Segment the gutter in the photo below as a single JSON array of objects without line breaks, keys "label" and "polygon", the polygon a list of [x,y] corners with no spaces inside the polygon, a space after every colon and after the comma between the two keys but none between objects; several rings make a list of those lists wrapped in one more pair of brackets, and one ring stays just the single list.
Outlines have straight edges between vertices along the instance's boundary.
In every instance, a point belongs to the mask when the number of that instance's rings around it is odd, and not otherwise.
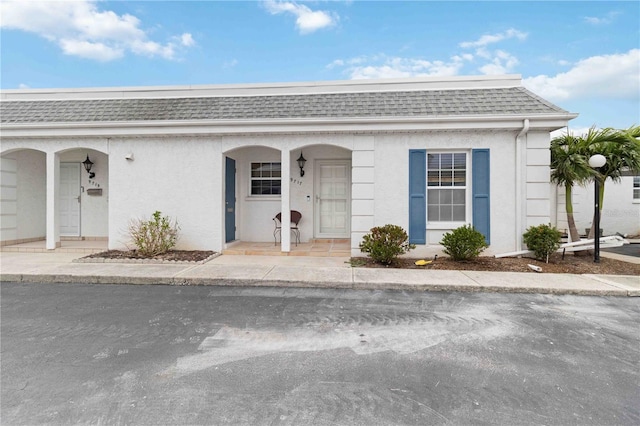
[{"label": "gutter", "polygon": [[516,212],[515,238],[516,248],[518,250],[522,248],[522,236],[523,230],[522,226],[523,222],[523,202],[522,197],[524,192],[522,187],[523,183],[522,173],[523,167],[522,163],[523,159],[522,150],[521,146],[530,128],[530,124],[529,119],[524,119],[523,126],[521,130],[516,137],[515,142],[516,183],[515,188]]}]

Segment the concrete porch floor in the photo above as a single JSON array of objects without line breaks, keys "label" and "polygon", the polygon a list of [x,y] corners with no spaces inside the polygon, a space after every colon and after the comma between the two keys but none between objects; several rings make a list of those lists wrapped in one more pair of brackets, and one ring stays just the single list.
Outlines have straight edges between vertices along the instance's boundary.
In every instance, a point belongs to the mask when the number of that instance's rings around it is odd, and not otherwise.
[{"label": "concrete porch floor", "polygon": [[[230,244],[228,248],[223,250],[221,254],[230,255],[289,256],[336,257],[351,257],[350,240],[316,240],[308,243],[292,244],[290,253],[281,252],[281,245],[268,242],[246,242],[240,241]],[[108,250],[108,242],[104,240],[61,240],[61,247],[51,250],[46,250],[46,240],[28,242],[0,247],[0,251],[5,252],[40,253],[54,252],[59,253],[72,253],[87,254],[96,253]]]},{"label": "concrete porch floor", "polygon": [[0,251],[5,252],[13,252],[34,253],[45,252],[68,253],[83,253],[88,254],[101,252],[108,250],[108,241],[104,240],[69,240],[61,239],[61,247],[51,250],[46,250],[46,241],[42,240],[4,246],[0,247]]},{"label": "concrete porch floor", "polygon": [[313,240],[307,243],[291,244],[291,252],[281,252],[281,246],[279,242],[276,246],[271,242],[248,242],[240,241],[229,244],[227,248],[222,251],[222,255],[247,255],[270,256],[299,256],[322,257],[351,257],[350,239],[341,239],[339,240]]}]

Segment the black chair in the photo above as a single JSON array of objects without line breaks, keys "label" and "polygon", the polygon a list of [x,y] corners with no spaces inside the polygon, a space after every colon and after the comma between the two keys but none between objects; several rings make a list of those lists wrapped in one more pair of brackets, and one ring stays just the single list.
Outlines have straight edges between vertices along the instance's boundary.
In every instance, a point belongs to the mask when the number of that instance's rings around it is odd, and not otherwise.
[{"label": "black chair", "polygon": [[[298,225],[302,217],[301,213],[297,211],[293,210],[290,213],[290,224],[291,230],[295,237],[296,247],[300,242],[300,233]],[[275,242],[274,245],[277,245],[277,234],[281,232],[282,223],[281,222],[282,213],[278,213],[273,219],[275,225],[275,229],[273,233]]]}]

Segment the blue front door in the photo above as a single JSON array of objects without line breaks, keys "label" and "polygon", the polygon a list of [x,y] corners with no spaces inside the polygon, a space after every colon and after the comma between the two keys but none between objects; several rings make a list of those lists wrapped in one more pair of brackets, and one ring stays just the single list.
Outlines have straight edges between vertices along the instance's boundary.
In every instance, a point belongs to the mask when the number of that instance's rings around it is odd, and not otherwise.
[{"label": "blue front door", "polygon": [[234,160],[226,156],[225,190],[225,242],[235,241],[235,204],[236,200],[235,191],[235,160]]}]

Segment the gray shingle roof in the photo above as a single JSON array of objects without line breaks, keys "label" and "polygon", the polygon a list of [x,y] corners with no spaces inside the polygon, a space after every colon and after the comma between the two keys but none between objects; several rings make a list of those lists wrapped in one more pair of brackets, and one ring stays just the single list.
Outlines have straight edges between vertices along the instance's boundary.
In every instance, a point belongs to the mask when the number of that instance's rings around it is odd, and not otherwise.
[{"label": "gray shingle roof", "polygon": [[7,124],[148,121],[285,119],[407,117],[441,117],[446,116],[568,114],[566,111],[550,103],[521,87],[420,91],[375,92],[228,97],[195,97],[173,98],[52,100],[4,101],[0,103],[1,122]]}]

